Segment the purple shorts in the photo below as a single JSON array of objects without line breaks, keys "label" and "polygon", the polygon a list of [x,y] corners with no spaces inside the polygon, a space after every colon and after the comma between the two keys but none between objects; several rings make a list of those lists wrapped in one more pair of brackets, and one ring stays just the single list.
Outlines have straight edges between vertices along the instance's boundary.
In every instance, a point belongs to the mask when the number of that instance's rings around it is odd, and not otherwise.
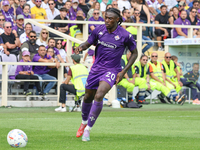
[{"label": "purple shorts", "polygon": [[87,80],[85,88],[88,89],[98,89],[99,83],[100,81],[104,81],[106,82],[112,87],[115,83],[118,72],[115,72],[109,71],[107,72],[99,73],[95,73],[95,74],[91,72],[90,72],[88,77]]}]

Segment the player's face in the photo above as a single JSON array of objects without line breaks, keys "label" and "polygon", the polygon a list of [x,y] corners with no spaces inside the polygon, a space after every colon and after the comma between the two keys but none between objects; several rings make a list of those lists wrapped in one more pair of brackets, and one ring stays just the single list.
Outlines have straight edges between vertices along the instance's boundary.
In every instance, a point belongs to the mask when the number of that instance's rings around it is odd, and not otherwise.
[{"label": "player's face", "polygon": [[199,71],[199,65],[194,65],[193,68],[194,73],[196,73],[196,75]]},{"label": "player's face", "polygon": [[110,12],[106,12],[105,17],[105,24],[107,29],[111,29],[117,26],[117,23],[119,20],[118,16],[117,18],[116,15],[114,13]]}]

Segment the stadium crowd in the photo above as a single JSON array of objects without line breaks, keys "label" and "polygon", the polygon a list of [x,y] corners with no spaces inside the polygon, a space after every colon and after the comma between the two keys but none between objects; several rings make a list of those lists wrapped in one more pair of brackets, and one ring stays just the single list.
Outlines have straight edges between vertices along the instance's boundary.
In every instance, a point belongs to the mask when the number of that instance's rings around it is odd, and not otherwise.
[{"label": "stadium crowd", "polygon": [[[45,0],[28,0],[4,0],[0,2],[1,7],[0,18],[0,38],[1,52],[8,56],[12,54],[18,57],[18,61],[25,62],[55,62],[55,66],[50,67],[44,66],[33,66],[22,67],[18,66],[16,72],[16,79],[22,79],[57,80],[57,68],[60,68],[60,63],[68,62],[66,54],[66,40],[55,40],[54,38],[59,36],[52,33],[47,30],[31,24],[30,23],[24,24],[24,19],[31,18],[44,20],[43,22],[39,22],[45,25],[76,38],[77,35],[82,33],[82,25],[78,25],[70,23],[47,23],[45,20],[72,20],[104,21],[106,10],[112,7],[120,10],[124,22],[134,23],[184,25],[200,25],[200,2],[196,0],[129,0],[120,0],[116,1],[108,0]],[[165,55],[165,60],[168,64],[157,65],[161,70],[159,71],[166,75],[169,70],[167,65],[172,67],[176,73],[177,80],[176,82],[166,76],[166,82],[159,80],[160,76],[153,75],[153,69],[154,71],[153,63],[159,63],[153,59],[159,57],[154,52],[151,56],[151,63],[147,63],[147,57],[143,55],[137,64],[143,64],[143,67],[135,65],[131,75],[126,75],[123,81],[126,84],[128,91],[132,91],[135,86],[139,85],[140,90],[137,96],[138,103],[145,103],[145,97],[153,91],[151,90],[157,89],[163,93],[158,97],[163,102],[171,103],[171,101],[179,102],[185,96],[183,95],[178,96],[178,94],[184,84],[183,77],[181,73],[181,69],[177,72],[178,65],[176,61],[172,64],[171,60],[167,62],[169,56]],[[153,40],[162,41],[167,38],[187,38],[187,28],[172,28],[156,27],[155,29],[147,26],[148,27],[142,29],[142,44],[146,44],[141,51],[143,54],[154,45]],[[43,95],[43,101],[48,93],[54,86],[57,82],[50,81],[43,90],[41,81],[39,86],[36,82],[37,91],[39,95]],[[134,26],[125,26],[121,26],[135,36],[137,35],[137,30]],[[24,91],[24,95],[28,95],[32,93],[28,91],[29,82],[25,82]],[[96,24],[89,24],[89,34],[91,34],[98,25]],[[200,29],[194,29],[193,33],[195,38],[200,38]],[[186,85],[193,89],[193,87],[200,87],[195,80],[193,83]],[[71,69],[68,67],[64,69],[64,77],[67,77],[68,70],[72,76]],[[158,51],[164,51],[162,43],[158,41]],[[197,95],[193,99],[193,104],[200,104]],[[94,51],[90,50],[85,55],[94,56]],[[128,57],[122,56],[124,63],[122,66],[126,64]],[[148,79],[144,81],[142,80],[147,77],[154,78],[154,82],[148,78]],[[198,71],[193,71],[195,76],[199,76]],[[79,44],[73,43],[74,49]],[[164,90],[166,86],[170,89],[168,91]],[[148,68],[142,70],[146,64]],[[133,80],[140,77],[139,81]],[[124,83],[119,83],[123,86],[124,86]],[[172,73],[171,69],[169,74]]]}]

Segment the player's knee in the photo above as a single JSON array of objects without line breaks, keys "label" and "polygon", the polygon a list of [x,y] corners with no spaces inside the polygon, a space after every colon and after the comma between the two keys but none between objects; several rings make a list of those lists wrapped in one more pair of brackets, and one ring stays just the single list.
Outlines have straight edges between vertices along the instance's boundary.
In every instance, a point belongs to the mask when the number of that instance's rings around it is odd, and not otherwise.
[{"label": "player's knee", "polygon": [[85,94],[84,98],[84,102],[87,103],[91,103],[92,102],[94,98],[88,94]]},{"label": "player's knee", "polygon": [[96,93],[95,98],[95,100],[99,102],[103,100],[104,95],[101,93]]}]

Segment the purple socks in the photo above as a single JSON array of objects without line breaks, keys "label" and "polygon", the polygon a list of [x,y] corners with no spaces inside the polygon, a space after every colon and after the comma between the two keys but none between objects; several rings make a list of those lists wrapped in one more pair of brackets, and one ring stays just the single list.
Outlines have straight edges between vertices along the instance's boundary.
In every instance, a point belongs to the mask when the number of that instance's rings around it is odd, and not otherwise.
[{"label": "purple socks", "polygon": [[99,115],[102,109],[103,105],[103,101],[100,102],[94,101],[94,103],[93,103],[89,114],[88,121],[88,126],[91,127],[93,126]]},{"label": "purple socks", "polygon": [[88,119],[88,115],[89,115],[92,104],[92,101],[91,103],[87,103],[83,102],[82,105],[82,119],[83,121],[87,121]]}]

